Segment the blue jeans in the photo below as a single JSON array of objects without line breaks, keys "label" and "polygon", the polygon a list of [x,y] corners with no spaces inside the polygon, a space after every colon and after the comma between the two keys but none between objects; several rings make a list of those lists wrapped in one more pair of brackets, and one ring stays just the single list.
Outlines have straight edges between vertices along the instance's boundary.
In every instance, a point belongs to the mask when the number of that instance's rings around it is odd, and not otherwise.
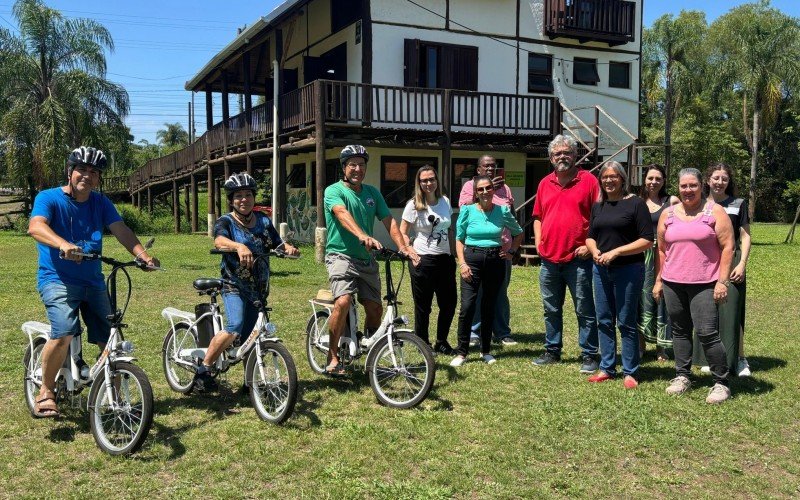
[{"label": "blue jeans", "polygon": [[222,296],[225,307],[225,331],[233,335],[241,336],[243,341],[248,338],[254,327],[258,317],[258,311],[251,301],[241,297],[238,293],[223,292]]},{"label": "blue jeans", "polygon": [[576,258],[568,263],[558,264],[542,259],[539,278],[544,310],[545,332],[545,347],[547,351],[560,356],[563,345],[563,307],[567,286],[572,296],[577,318],[579,333],[579,344],[583,356],[598,356],[598,337],[595,310],[592,294],[592,260]]},{"label": "blue jeans", "polygon": [[[510,324],[510,305],[508,295],[508,287],[510,282],[512,265],[510,260],[505,260],[505,276],[497,295],[495,306],[495,316],[492,327],[493,337],[498,340],[506,337],[510,337],[511,333]],[[481,305],[483,293],[483,286],[478,293],[475,312],[471,329],[473,336],[480,336],[481,318]]]},{"label": "blue jeans", "polygon": [[95,344],[107,342],[110,334],[111,325],[108,317],[112,312],[106,289],[77,285],[73,285],[56,282],[49,282],[41,285],[39,292],[46,309],[47,318],[51,326],[50,339],[56,339],[71,335],[78,335],[82,332],[79,317],[79,313],[87,327],[88,333],[88,342]]},{"label": "blue jeans", "polygon": [[644,263],[633,263],[618,267],[608,267],[595,264],[593,270],[594,295],[597,318],[599,341],[601,354],[600,369],[612,376],[616,375],[617,354],[616,328],[619,328],[622,345],[621,354],[623,374],[635,377],[640,364],[639,348],[639,339],[637,330],[638,310],[638,302],[644,281]]}]

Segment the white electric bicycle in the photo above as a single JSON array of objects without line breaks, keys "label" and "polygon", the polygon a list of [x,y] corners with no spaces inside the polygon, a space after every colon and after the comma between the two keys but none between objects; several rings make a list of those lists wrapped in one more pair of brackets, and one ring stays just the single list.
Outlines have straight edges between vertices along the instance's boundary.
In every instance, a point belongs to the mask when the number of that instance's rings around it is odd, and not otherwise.
[{"label": "white electric bicycle", "polygon": [[[128,326],[122,322],[131,297],[131,277],[125,268],[155,269],[138,259],[128,262],[123,262],[95,253],[78,253],[85,260],[99,260],[113,267],[107,279],[107,291],[113,313],[109,317],[111,324],[110,336],[105,348],[94,365],[90,367],[83,363],[81,334],[74,336],[70,344],[66,358],[56,377],[55,398],[57,402],[65,402],[69,399],[73,406],[80,406],[82,389],[90,387],[87,406],[92,434],[99,448],[112,455],[128,455],[139,449],[150,431],[153,415],[153,403],[152,388],[144,371],[134,364],[136,358],[131,355],[134,349],[133,344],[123,338],[123,329]],[[25,374],[24,379],[25,398],[30,411],[34,414],[36,399],[42,384],[42,352],[52,330],[49,324],[28,320],[21,328],[28,336],[29,342],[24,355]],[[127,295],[123,309],[117,309],[117,276],[120,271],[127,279]],[[144,247],[149,250],[155,240],[151,239]]]},{"label": "white electric bicycle", "polygon": [[[212,368],[211,374],[214,378],[241,361],[245,361],[244,385],[248,387],[253,406],[260,419],[278,424],[283,422],[291,416],[296,402],[298,383],[295,363],[288,350],[275,334],[276,326],[270,322],[271,308],[266,307],[266,298],[252,302],[258,310],[258,317],[252,333],[239,345],[234,344],[222,353]],[[211,301],[196,305],[195,314],[169,307],[162,310],[162,316],[170,322],[171,327],[163,340],[162,359],[165,376],[171,389],[187,395],[193,389],[196,370],[204,357],[211,339],[223,330],[224,320],[217,299],[224,285],[236,286],[235,282],[211,278],[201,278],[194,281],[193,285],[200,295],[207,295]],[[282,258],[298,258],[273,249],[269,254],[255,254],[254,267],[270,255]],[[233,250],[214,250],[211,254],[237,253]]]},{"label": "white electric bicycle", "polygon": [[[368,338],[358,330],[358,317],[355,298],[351,302],[343,334],[339,341],[339,358],[345,367],[353,365],[361,356],[366,355],[366,367],[371,387],[377,398],[382,404],[396,408],[410,408],[416,406],[426,398],[433,385],[435,377],[435,361],[430,347],[411,330],[405,327],[408,323],[408,317],[398,315],[397,291],[402,283],[403,274],[396,289],[393,284],[391,270],[391,260],[401,260],[404,274],[406,258],[399,253],[389,249],[384,248],[374,253],[385,257],[386,300],[386,311],[379,328]],[[328,291],[328,297],[318,296],[310,300],[312,315],[308,321],[306,331],[307,335],[306,348],[309,364],[316,373],[324,374],[329,361],[329,331],[328,324],[333,308],[333,301]]]}]

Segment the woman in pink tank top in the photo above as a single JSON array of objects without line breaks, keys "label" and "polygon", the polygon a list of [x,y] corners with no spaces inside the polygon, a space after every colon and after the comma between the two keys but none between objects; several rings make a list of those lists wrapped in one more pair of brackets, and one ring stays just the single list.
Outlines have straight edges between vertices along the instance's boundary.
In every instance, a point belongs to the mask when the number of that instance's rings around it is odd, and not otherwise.
[{"label": "woman in pink tank top", "polygon": [[726,301],[728,280],[733,252],[732,224],[724,209],[710,200],[706,202],[702,194],[702,175],[697,169],[687,168],[679,172],[679,190],[681,203],[663,211],[658,224],[658,253],[657,272],[653,295],[656,300],[664,299],[672,327],[676,374],[666,391],[670,395],[684,394],[691,386],[692,334],[696,331],[712,372],[714,384],[705,400],[709,403],[721,403],[730,397],[725,347],[721,342],[718,327],[717,304]]}]

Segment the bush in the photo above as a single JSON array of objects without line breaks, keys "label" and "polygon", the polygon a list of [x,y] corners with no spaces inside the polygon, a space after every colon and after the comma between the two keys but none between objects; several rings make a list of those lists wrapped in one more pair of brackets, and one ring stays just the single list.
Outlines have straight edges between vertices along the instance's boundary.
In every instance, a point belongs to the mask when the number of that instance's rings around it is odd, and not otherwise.
[{"label": "bush", "polygon": [[29,218],[23,215],[19,215],[13,222],[12,229],[16,232],[22,234],[27,234],[29,221]]},{"label": "bush", "polygon": [[[118,204],[117,208],[125,224],[133,230],[137,235],[148,234],[171,233],[174,229],[174,220],[171,214],[160,213],[156,211],[152,214],[145,211],[141,211],[128,204]],[[184,222],[181,228],[181,232],[189,233],[189,228]]]}]

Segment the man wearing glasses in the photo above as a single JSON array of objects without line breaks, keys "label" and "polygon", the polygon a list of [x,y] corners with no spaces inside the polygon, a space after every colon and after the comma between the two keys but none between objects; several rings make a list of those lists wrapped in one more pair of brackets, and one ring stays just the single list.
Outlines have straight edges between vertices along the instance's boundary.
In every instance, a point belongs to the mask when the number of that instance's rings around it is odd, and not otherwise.
[{"label": "man wearing glasses", "polygon": [[384,198],[377,188],[363,183],[366,173],[369,155],[362,145],[348,145],[340,153],[343,179],[325,188],[324,201],[326,224],[328,232],[325,261],[334,300],[334,308],[329,321],[331,358],[325,372],[332,376],[342,376],[346,373],[338,358],[339,340],[342,334],[353,294],[358,294],[358,299],[365,310],[365,333],[369,335],[380,326],[382,310],[378,263],[371,257],[370,250],[383,248],[380,242],[372,236],[375,217],[380,220],[399,249],[406,252],[413,265],[419,264],[419,257],[412,247],[406,247],[396,222],[391,215]]},{"label": "man wearing glasses", "polygon": [[39,257],[38,264],[37,288],[45,306],[51,332],[42,354],[42,384],[33,414],[38,417],[57,417],[59,413],[55,399],[55,378],[66,357],[68,347],[73,337],[81,333],[79,311],[88,331],[88,342],[97,344],[102,351],[109,337],[111,309],[99,260],[83,261],[80,253],[101,252],[103,231],[106,227],[130,253],[153,268],[159,265],[158,260],[149,256],[131,229],[125,224],[110,200],[102,194],[94,191],[100,184],[101,174],[107,163],[103,151],[88,147],[79,147],[71,152],[67,161],[67,185],[41,191],[35,199],[27,232],[36,240]]},{"label": "man wearing glasses", "polygon": [[[518,344],[511,338],[510,321],[510,306],[508,296],[508,290],[511,274],[511,260],[504,260],[505,274],[496,298],[495,309],[495,317],[492,327],[493,337],[495,341],[508,346]],[[478,160],[476,171],[477,175],[486,175],[493,179],[494,188],[493,205],[508,206],[513,211],[514,199],[510,187],[506,185],[502,176],[497,176],[497,161],[491,155],[482,155]],[[477,345],[480,337],[482,289],[478,293],[475,313],[472,324],[470,341],[471,345]],[[462,188],[459,198],[459,207],[475,203],[474,182],[466,182]],[[501,238],[502,251],[508,251],[511,246],[512,238],[508,229],[504,229]]]},{"label": "man wearing glasses", "polygon": [[535,243],[541,260],[539,280],[544,309],[545,331],[545,353],[533,361],[534,365],[542,366],[558,362],[561,358],[563,326],[563,306],[567,287],[572,297],[577,317],[582,358],[581,373],[592,373],[598,369],[598,335],[592,289],[592,262],[591,255],[585,243],[588,233],[592,205],[600,199],[600,187],[596,177],[576,166],[577,144],[572,137],[557,135],[548,146],[550,161],[555,171],[546,176],[539,184],[533,210]]}]

